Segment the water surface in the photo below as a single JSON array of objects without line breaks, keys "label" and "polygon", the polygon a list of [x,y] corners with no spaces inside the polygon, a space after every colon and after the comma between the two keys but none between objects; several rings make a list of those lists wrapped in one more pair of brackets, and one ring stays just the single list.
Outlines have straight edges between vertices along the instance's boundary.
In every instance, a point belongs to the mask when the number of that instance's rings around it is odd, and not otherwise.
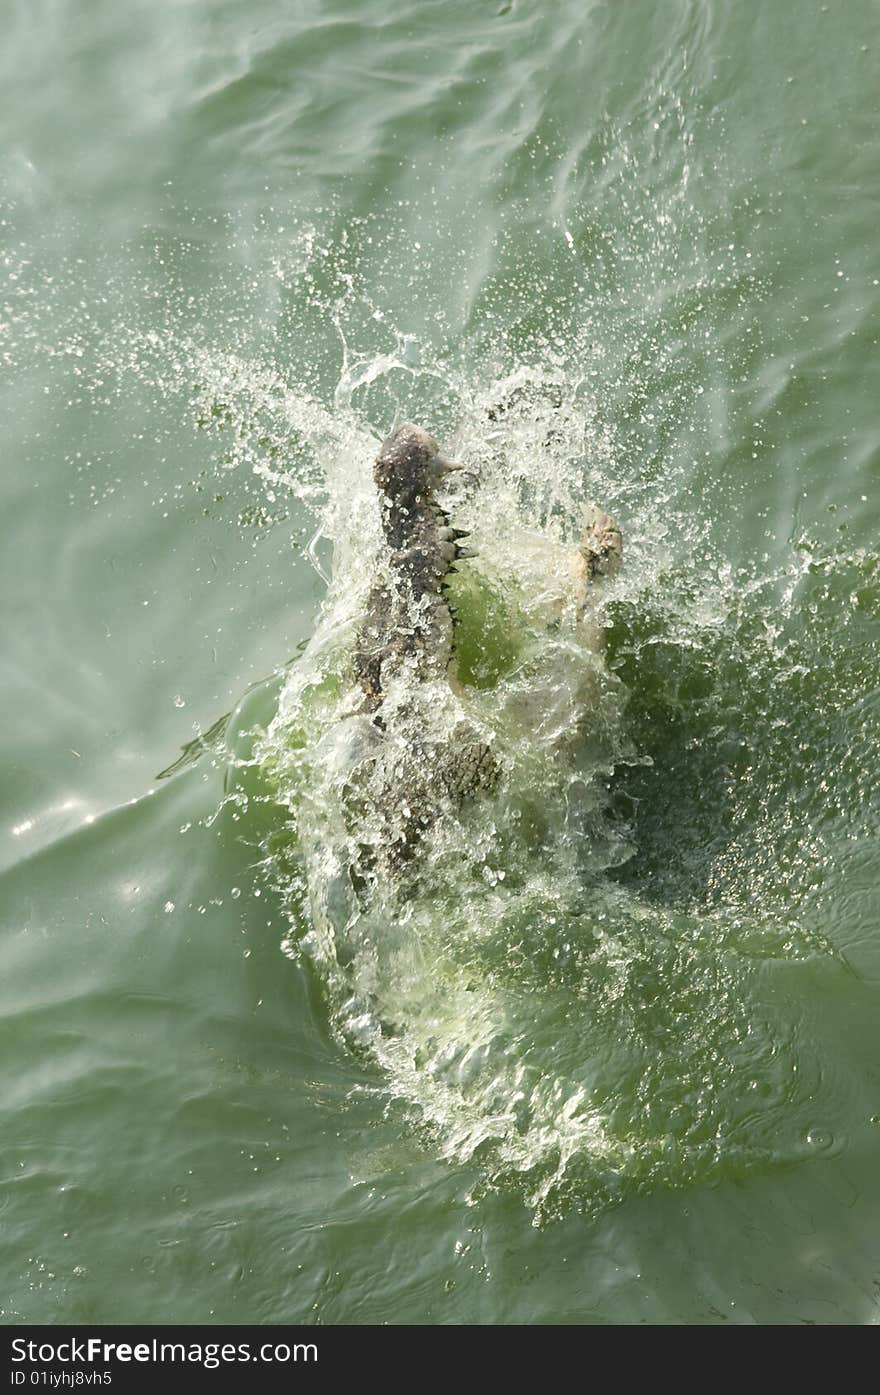
[{"label": "water surface", "polygon": [[[0,411],[3,423],[2,864],[0,1307],[4,1321],[623,1322],[871,1322],[877,1314],[878,1174],[878,560],[877,174],[880,29],[874,4],[578,3],[177,3],[72,5],[9,3],[0,70]],[[271,781],[250,760],[274,737],[310,640],[347,599],[339,578],[322,612],[334,539],[369,557],[369,529],[355,527],[374,443],[402,417],[422,421],[484,473],[484,494],[459,501],[480,529],[484,587],[523,558],[521,532],[569,529],[582,496],[614,509],[627,535],[627,568],[604,613],[619,726],[594,833],[595,864],[560,888],[551,859],[507,846],[506,878],[416,909],[427,977],[398,978],[392,953],[379,986],[401,1013],[388,1050],[357,1049],[346,1036],[332,979],[305,947],[296,886],[280,879],[290,836]],[[480,1068],[436,1093],[421,1027],[430,974],[440,986],[449,1040],[489,1033],[504,1089],[525,1074],[538,1112],[505,1133]],[[520,404],[493,438],[490,407],[514,391]]]}]

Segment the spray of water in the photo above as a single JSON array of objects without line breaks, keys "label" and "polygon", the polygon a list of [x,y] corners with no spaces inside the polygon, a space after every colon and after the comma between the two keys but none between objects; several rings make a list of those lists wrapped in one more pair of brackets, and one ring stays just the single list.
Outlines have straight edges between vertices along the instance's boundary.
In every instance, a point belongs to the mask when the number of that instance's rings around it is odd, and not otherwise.
[{"label": "spray of water", "polygon": [[[454,581],[460,686],[411,681],[385,735],[379,736],[351,679],[351,658],[371,578],[382,565],[382,544],[370,463],[377,444],[358,430],[327,464],[334,471],[323,528],[334,544],[330,582],[317,630],[283,686],[277,712],[255,751],[286,817],[286,836],[274,835],[270,861],[293,924],[288,949],[316,967],[339,1039],[379,1064],[386,1094],[404,1102],[411,1119],[445,1158],[480,1164],[481,1186],[517,1186],[540,1220],[571,1204],[595,1211],[632,1188],[710,1179],[797,1153],[799,1141],[785,1115],[800,1087],[796,1060],[757,1001],[761,960],[815,953],[819,941],[752,902],[653,896],[631,877],[634,823],[614,803],[626,780],[651,779],[651,760],[633,740],[627,713],[639,675],[621,681],[629,651],[649,653],[658,636],[638,632],[653,623],[680,655],[703,649],[736,622],[723,577],[703,577],[696,597],[663,570],[663,548],[648,549],[649,519],[624,515],[636,542],[622,575],[596,589],[587,619],[576,618],[567,564],[587,500],[622,504],[612,443],[577,381],[522,365],[500,379],[461,385],[459,418],[450,443],[477,476],[446,499],[455,522],[471,531],[479,554]],[[376,774],[378,748],[391,741],[422,753],[452,753],[463,724],[490,744],[501,777],[462,806],[451,803],[420,846],[413,866],[357,889],[364,846],[380,847],[395,819],[400,790]],[[375,373],[401,371],[400,360],[386,360]]]},{"label": "spray of water", "polygon": [[[683,380],[673,330],[719,345],[710,316],[743,317],[757,288],[733,253],[711,263],[682,187],[656,217],[628,220],[614,190],[606,189],[607,220],[618,244],[586,273],[573,252],[590,241],[571,218],[542,277],[496,248],[502,275],[479,288],[465,334],[398,332],[371,292],[381,227],[349,219],[350,241],[336,251],[307,228],[276,276],[319,366],[290,367],[291,324],[278,319],[286,354],[260,351],[218,311],[222,332],[196,320],[184,287],[151,298],[144,317],[113,318],[113,294],[77,308],[52,351],[92,409],[126,402],[134,386],[166,405],[185,402],[195,427],[216,445],[216,478],[235,477],[243,527],[270,525],[279,502],[304,520],[300,545],[328,585],[313,638],[284,676],[271,719],[216,724],[205,743],[226,766],[226,795],[246,822],[259,798],[273,811],[259,853],[290,920],[284,947],[316,974],[341,1045],[372,1060],[381,1096],[402,1102],[413,1127],[446,1159],[474,1165],[479,1187],[515,1187],[541,1219],[571,1204],[595,1212],[633,1189],[707,1181],[802,1157],[821,1073],[773,968],[832,953],[803,907],[807,889],[819,905],[830,821],[855,843],[867,833],[862,767],[877,725],[868,701],[874,672],[851,637],[862,615],[876,615],[876,559],[801,537],[781,568],[731,570],[706,532],[713,514],[689,482],[725,415]],[[400,418],[420,420],[474,471],[445,501],[480,553],[456,578],[458,690],[426,682],[405,692],[394,736],[412,750],[454,751],[462,721],[492,745],[497,782],[436,820],[406,875],[378,878],[365,894],[352,875],[396,815],[386,782],[374,780],[377,734],[352,689],[351,660],[370,582],[383,564],[378,508],[369,470],[379,439]],[[589,502],[611,510],[625,530],[625,569],[598,594],[587,624],[573,616],[566,565]],[[21,294],[21,324],[7,353],[17,362],[46,349],[39,316]],[[669,304],[687,235],[698,272]],[[729,355],[748,352],[746,334],[725,338]],[[45,279],[32,302],[51,307],[53,291]],[[823,818],[807,796],[821,781]],[[375,243],[359,274],[358,243]],[[91,498],[103,498],[91,464]]]}]

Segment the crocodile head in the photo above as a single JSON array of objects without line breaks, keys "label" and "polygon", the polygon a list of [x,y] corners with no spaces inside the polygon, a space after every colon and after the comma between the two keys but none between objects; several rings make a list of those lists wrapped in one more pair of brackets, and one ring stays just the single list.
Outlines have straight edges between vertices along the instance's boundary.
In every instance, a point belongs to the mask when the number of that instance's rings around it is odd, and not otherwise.
[{"label": "crocodile head", "polygon": [[394,550],[405,548],[429,520],[442,523],[446,517],[434,498],[434,491],[446,474],[463,469],[461,465],[449,460],[441,451],[437,441],[425,430],[410,423],[404,423],[393,431],[382,444],[374,465],[373,476],[383,504],[383,525],[387,541]]}]

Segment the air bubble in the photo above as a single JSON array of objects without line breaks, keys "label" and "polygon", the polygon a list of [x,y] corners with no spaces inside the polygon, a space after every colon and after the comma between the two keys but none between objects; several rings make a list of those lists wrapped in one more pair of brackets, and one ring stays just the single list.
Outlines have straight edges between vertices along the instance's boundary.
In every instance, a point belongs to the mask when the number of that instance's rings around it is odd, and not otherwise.
[{"label": "air bubble", "polygon": [[806,1136],[806,1140],[809,1146],[817,1150],[827,1150],[833,1143],[833,1135],[826,1130],[818,1129],[811,1129]]}]

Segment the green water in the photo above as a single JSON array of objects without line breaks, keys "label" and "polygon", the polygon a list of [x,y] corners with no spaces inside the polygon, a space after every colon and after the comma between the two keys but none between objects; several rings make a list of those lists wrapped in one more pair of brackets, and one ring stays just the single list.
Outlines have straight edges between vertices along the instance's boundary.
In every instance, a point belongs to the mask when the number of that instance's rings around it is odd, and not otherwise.
[{"label": "green water", "polygon": [[[872,1322],[877,1314],[880,1117],[877,765],[880,612],[877,208],[880,23],[875,3],[661,3],[234,1],[6,2],[0,68],[0,179],[3,551],[0,1205],[0,1314],[5,1322]],[[378,437],[401,415],[423,422],[494,476],[487,409],[513,382],[526,390],[503,448],[521,465],[516,523],[547,521],[582,492],[616,511],[628,542],[624,582],[608,603],[608,659],[627,699],[602,830],[632,850],[606,863],[583,900],[602,925],[548,930],[542,854],[509,878],[492,937],[476,936],[483,902],[448,902],[425,925],[425,942],[509,1011],[506,1050],[541,1082],[591,1069],[592,1103],[611,1151],[581,1141],[540,1206],[544,1174],[459,1144],[386,1058],[353,1049],[334,1028],[333,994],[298,940],[296,900],[268,862],[285,820],[253,767],[235,767],[274,718],[289,663],[316,630],[330,559]],[[501,485],[462,504],[497,562],[513,509]],[[478,602],[503,667],[505,610],[489,587]],[[470,635],[469,673],[489,683]]]}]

